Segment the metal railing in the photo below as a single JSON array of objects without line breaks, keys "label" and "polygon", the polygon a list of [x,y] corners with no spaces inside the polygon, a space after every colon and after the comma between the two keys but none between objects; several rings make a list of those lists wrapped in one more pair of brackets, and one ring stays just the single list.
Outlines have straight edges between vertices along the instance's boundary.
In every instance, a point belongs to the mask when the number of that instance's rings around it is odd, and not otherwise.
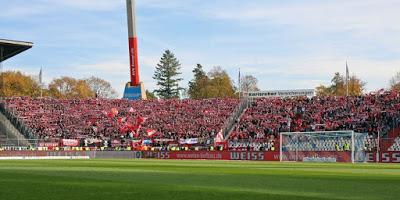
[{"label": "metal railing", "polygon": [[249,99],[246,97],[244,97],[235,109],[231,115],[227,120],[223,126],[222,131],[225,140],[226,140],[237,121],[244,111],[248,108],[249,104]]},{"label": "metal railing", "polygon": [[[28,139],[37,139],[37,137],[35,135],[33,130],[25,125],[24,122],[23,122],[14,115],[10,110],[6,109],[5,102],[5,101],[1,102],[0,103],[0,111],[14,127],[16,129],[24,136]],[[7,122],[3,122],[4,126],[9,126],[7,125],[8,123]],[[8,130],[12,129],[10,128],[12,127],[3,127],[4,129],[8,128]],[[4,132],[6,132],[5,129]]]}]

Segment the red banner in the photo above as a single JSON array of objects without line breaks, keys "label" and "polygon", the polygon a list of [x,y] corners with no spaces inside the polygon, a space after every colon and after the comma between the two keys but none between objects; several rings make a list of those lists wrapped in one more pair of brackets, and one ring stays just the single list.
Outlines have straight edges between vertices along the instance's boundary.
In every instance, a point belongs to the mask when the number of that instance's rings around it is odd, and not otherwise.
[{"label": "red banner", "polygon": [[59,143],[57,142],[39,142],[38,146],[41,147],[58,147],[59,145]]},{"label": "red banner", "polygon": [[62,139],[62,145],[65,146],[74,147],[79,146],[79,140],[73,139]]}]

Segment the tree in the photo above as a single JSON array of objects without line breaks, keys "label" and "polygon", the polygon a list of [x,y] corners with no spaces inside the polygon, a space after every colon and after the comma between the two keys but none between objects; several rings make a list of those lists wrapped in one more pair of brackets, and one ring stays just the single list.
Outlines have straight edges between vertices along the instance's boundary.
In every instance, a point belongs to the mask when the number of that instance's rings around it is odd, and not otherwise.
[{"label": "tree", "polygon": [[319,96],[331,96],[331,92],[330,89],[332,88],[328,87],[327,87],[323,85],[319,85],[321,86],[316,87],[316,95]]},{"label": "tree", "polygon": [[49,95],[55,98],[88,98],[93,97],[96,95],[95,94],[84,80],[78,80],[71,77],[60,77],[62,78],[54,79],[49,85]]},{"label": "tree", "polygon": [[175,56],[170,50],[166,50],[162,56],[161,60],[157,65],[153,78],[157,81],[158,89],[154,90],[157,95],[162,98],[167,99],[174,98],[178,98],[180,93],[182,89],[179,85],[179,81],[184,79],[177,77],[181,74],[180,69],[181,65],[178,60]]},{"label": "tree", "polygon": [[157,99],[157,98],[154,93],[155,92],[152,92],[148,90],[144,91],[146,92],[146,95],[147,99]]},{"label": "tree", "polygon": [[396,72],[398,73],[390,80],[390,85],[391,89],[396,91],[400,92],[400,72]]},{"label": "tree", "polygon": [[331,94],[334,96],[345,96],[346,94],[345,78],[338,72],[337,71],[331,81],[332,85],[330,87]]},{"label": "tree", "polygon": [[[316,89],[317,96],[346,96],[347,91],[346,93],[347,88],[345,78],[339,73],[337,71],[331,81],[331,85],[329,86],[319,85]],[[357,77],[357,76],[354,75],[349,78],[348,84],[349,92],[349,96],[360,96],[365,90],[365,85],[367,84]]]},{"label": "tree", "polygon": [[259,89],[257,85],[258,81],[257,78],[251,75],[246,75],[242,77],[241,78],[240,86],[241,92],[246,92],[259,91]]},{"label": "tree", "polygon": [[31,77],[26,75],[18,71],[7,71],[1,73],[0,76],[1,83],[0,84],[0,97],[22,96],[39,97],[40,95],[40,84]]},{"label": "tree", "polygon": [[189,87],[187,92],[190,98],[195,99],[201,99],[208,98],[208,89],[209,79],[204,70],[201,64],[197,64],[197,66],[193,69],[194,77],[189,83]]},{"label": "tree", "polygon": [[97,97],[104,98],[117,98],[117,92],[112,88],[111,84],[107,81],[97,77],[92,76],[84,80],[86,83],[95,94]]},{"label": "tree", "polygon": [[366,83],[362,81],[354,75],[349,78],[349,95],[352,96],[361,96],[365,90],[365,87]]},{"label": "tree", "polygon": [[208,74],[209,80],[210,78],[209,83],[207,88],[208,92],[208,97],[213,98],[235,97],[235,90],[233,82],[225,70],[224,69],[223,71],[221,67],[214,67]]}]

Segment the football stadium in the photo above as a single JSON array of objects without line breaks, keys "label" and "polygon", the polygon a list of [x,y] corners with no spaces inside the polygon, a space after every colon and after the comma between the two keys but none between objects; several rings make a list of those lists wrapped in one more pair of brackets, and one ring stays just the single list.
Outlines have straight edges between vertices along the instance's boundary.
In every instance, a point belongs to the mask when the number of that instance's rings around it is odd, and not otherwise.
[{"label": "football stadium", "polygon": [[[8,200],[21,199],[185,199],[320,199],[400,199],[400,68],[389,67],[393,73],[389,87],[374,90],[366,89],[366,83],[350,71],[346,60],[341,68],[344,75],[336,72],[330,85],[315,86],[307,81],[308,88],[283,89],[261,85],[270,90],[262,90],[257,87],[258,79],[249,72],[269,71],[267,67],[260,67],[253,71],[243,67],[233,73],[235,78],[231,78],[231,72],[221,67],[215,67],[206,72],[200,63],[193,70],[193,77],[186,88],[180,85],[182,80],[181,63],[170,50],[165,50],[158,64],[152,66],[154,77],[147,77],[146,68],[138,68],[142,62],[140,54],[140,43],[137,24],[148,11],[136,12],[140,8],[179,10],[176,14],[181,19],[187,4],[180,2],[174,7],[174,0],[164,7],[162,0],[146,4],[143,0],[120,0],[117,7],[110,6],[113,1],[99,1],[98,12],[110,12],[109,9],[117,9],[127,19],[126,64],[120,74],[126,74],[122,91],[113,90],[114,82],[98,78],[95,70],[89,72],[91,77],[81,79],[62,71],[62,78],[45,79],[42,66],[37,74],[13,66],[14,61],[19,64],[18,59],[30,62],[29,52],[46,48],[56,51],[58,44],[41,46],[41,41],[19,41],[14,38],[0,39],[0,199]],[[78,3],[55,3],[71,9],[90,11],[96,1],[85,0]],[[376,70],[369,81],[386,84]],[[120,69],[116,66],[110,65],[110,78]],[[12,11],[0,16],[5,19],[14,15]],[[82,53],[76,48],[67,55]],[[59,73],[63,69],[56,68],[48,70]],[[251,6],[254,15],[261,11]],[[146,22],[159,21],[149,17]],[[10,25],[0,22],[0,27]],[[308,75],[315,73],[304,69]],[[45,55],[45,59],[53,59]]]}]

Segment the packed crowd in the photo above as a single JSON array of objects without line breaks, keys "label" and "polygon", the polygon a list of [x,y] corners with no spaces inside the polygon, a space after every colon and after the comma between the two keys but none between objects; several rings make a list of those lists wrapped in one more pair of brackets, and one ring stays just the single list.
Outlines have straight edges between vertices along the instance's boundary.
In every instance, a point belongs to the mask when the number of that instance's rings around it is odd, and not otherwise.
[{"label": "packed crowd", "polygon": [[[127,140],[131,141],[152,142],[151,146],[165,148],[169,143],[180,144],[199,144],[206,146],[214,144],[214,140],[239,103],[238,99],[176,100],[158,100],[132,101],[120,99],[110,100],[103,99],[67,100],[60,100],[49,98],[36,99],[27,97],[14,97],[5,100],[6,109],[13,116],[37,138],[47,140],[56,139],[80,139],[84,146],[94,142],[110,144],[116,141]],[[230,135],[228,145],[229,149],[238,150],[247,150],[266,151],[279,149],[279,133],[284,132],[350,130],[357,132],[370,134],[367,143],[373,146],[374,136],[379,132],[383,135],[400,124],[400,99],[398,94],[386,93],[377,95],[368,95],[357,97],[326,97],[268,98],[255,99],[248,108],[236,122]]]},{"label": "packed crowd", "polygon": [[226,120],[230,115],[238,103],[237,99],[180,100],[151,100],[141,101],[94,99],[78,100],[60,100],[48,98],[39,99],[35,99],[27,97],[14,97],[6,100],[6,107],[34,132],[35,136],[42,139],[62,138],[71,139],[89,138],[91,140],[98,139],[106,141],[117,139],[128,139],[133,140],[146,139],[157,140],[159,146],[164,141],[178,141],[182,139],[196,138],[196,142],[201,144],[212,143],[214,138],[223,126]]},{"label": "packed crowd", "polygon": [[398,94],[387,93],[376,95],[368,95],[357,97],[316,97],[308,98],[304,97],[294,98],[268,98],[256,99],[239,120],[230,137],[231,140],[238,141],[245,139],[249,141],[257,141],[254,143],[259,143],[260,141],[271,142],[271,135],[276,139],[280,132],[328,131],[341,130],[353,130],[360,133],[368,133],[375,136],[379,132],[383,135],[388,131],[399,125],[400,115],[400,99]]}]

